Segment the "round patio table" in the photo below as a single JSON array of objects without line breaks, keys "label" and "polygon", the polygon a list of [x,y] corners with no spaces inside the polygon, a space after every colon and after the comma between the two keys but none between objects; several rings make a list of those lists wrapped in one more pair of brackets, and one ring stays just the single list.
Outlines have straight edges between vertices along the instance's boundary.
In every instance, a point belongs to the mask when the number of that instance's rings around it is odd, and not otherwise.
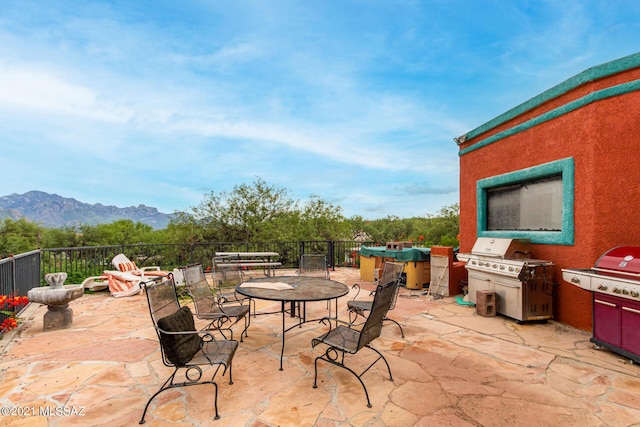
[{"label": "round patio table", "polygon": [[[283,370],[283,357],[285,342],[285,332],[306,322],[306,310],[305,303],[315,301],[329,301],[335,299],[336,317],[337,313],[338,298],[345,295],[349,292],[349,288],[343,283],[323,278],[306,276],[277,276],[250,280],[236,285],[236,291],[240,294],[251,298],[281,302],[282,324],[283,331],[282,336],[282,345],[280,359],[280,370]],[[298,302],[302,302],[303,308],[299,314],[300,322],[286,329],[286,304],[290,303],[290,314],[294,317],[296,312],[295,307]],[[331,317],[331,311],[328,316]]]}]

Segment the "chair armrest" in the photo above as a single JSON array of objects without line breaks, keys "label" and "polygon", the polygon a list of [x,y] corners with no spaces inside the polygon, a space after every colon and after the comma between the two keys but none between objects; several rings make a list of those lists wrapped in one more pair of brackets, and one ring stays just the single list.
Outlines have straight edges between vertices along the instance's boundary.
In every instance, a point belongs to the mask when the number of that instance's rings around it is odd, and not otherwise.
[{"label": "chair armrest", "polygon": [[[198,334],[203,340],[205,342],[217,341],[215,337],[208,331],[168,331],[163,329],[156,325],[154,325],[155,329],[163,334],[172,335],[187,335]],[[220,319],[227,319],[224,321],[230,321],[229,317],[225,315],[221,315]]]},{"label": "chair armrest", "polygon": [[138,268],[138,270],[143,271],[160,271],[160,267],[158,266],[148,266],[146,267]]},{"label": "chair armrest", "polygon": [[354,289],[357,291],[352,300],[356,300],[360,292],[361,288],[359,285],[360,284],[355,283],[357,284],[352,285],[351,290],[355,290]]},{"label": "chair armrest", "polygon": [[90,276],[82,281],[81,286],[85,289],[92,290],[106,289],[108,286],[108,277],[104,275],[99,276]]}]

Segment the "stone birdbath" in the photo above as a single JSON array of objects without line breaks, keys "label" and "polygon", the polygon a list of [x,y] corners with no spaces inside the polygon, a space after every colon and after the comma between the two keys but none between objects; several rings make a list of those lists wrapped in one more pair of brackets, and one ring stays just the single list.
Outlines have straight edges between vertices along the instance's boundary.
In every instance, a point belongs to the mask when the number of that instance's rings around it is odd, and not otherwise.
[{"label": "stone birdbath", "polygon": [[67,273],[63,272],[56,273],[50,273],[45,275],[45,281],[50,285],[31,289],[28,292],[28,297],[30,302],[40,303],[48,306],[48,311],[44,314],[43,325],[44,331],[54,330],[68,328],[72,325],[73,311],[69,306],[69,302],[82,296],[85,288],[81,285],[65,285],[63,284],[67,277]]}]

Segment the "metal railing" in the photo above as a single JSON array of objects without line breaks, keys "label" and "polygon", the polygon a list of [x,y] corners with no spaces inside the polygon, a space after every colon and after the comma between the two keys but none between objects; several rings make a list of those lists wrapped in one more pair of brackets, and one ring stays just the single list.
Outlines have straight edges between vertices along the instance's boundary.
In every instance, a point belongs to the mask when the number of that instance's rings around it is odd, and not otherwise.
[{"label": "metal railing", "polygon": [[362,245],[372,245],[372,242],[341,241],[277,241],[273,242],[218,242],[187,244],[140,244],[105,246],[60,248],[42,249],[41,264],[41,285],[45,274],[55,272],[66,272],[68,276],[66,283],[80,283],[87,277],[101,275],[104,270],[114,270],[111,260],[119,253],[123,253],[140,267],[158,266],[163,270],[172,270],[177,267],[197,263],[201,263],[205,269],[213,267],[212,262],[215,252],[277,252],[280,257],[276,261],[281,262],[284,268],[297,268],[301,254],[310,253],[320,253],[326,255],[331,268],[339,266],[359,267],[358,251]]},{"label": "metal railing", "polygon": [[[302,254],[317,253],[326,254],[330,269],[341,266],[352,267],[359,267],[359,248],[364,245],[373,245],[373,242],[339,241],[278,241],[274,242],[219,242],[188,244],[139,244],[85,247],[55,248],[36,250],[0,260],[0,295],[15,296],[26,296],[29,290],[46,284],[44,278],[47,273],[67,272],[66,284],[78,284],[88,277],[102,275],[105,270],[113,270],[112,260],[118,253],[123,253],[140,267],[151,266],[158,266],[163,270],[172,270],[177,267],[201,262],[204,268],[212,268],[212,262],[215,252],[276,252],[280,255],[276,261],[281,262],[284,268],[297,268]],[[0,322],[4,321],[7,316],[0,314]]]},{"label": "metal railing", "polygon": [[[40,286],[42,281],[41,270],[41,254],[40,250],[33,251],[13,256],[0,260],[0,295],[8,296],[12,297],[17,296],[26,296],[30,289]],[[8,316],[0,313],[0,323],[4,321]],[[13,312],[18,311],[14,307]],[[20,311],[24,308],[20,306]]]},{"label": "metal railing", "polygon": [[30,289],[40,286],[42,277],[41,274],[41,254],[40,250],[33,251],[13,256],[0,260],[0,294],[10,296],[25,296]]}]

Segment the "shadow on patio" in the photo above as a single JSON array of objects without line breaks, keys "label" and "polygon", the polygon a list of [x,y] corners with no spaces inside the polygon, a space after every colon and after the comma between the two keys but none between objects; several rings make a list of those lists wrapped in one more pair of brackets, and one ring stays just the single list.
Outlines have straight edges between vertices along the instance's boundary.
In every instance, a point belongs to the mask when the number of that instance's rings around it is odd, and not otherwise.
[{"label": "shadow on patio", "polygon": [[[358,381],[346,371],[321,363],[318,389],[313,389],[313,360],[322,350],[309,344],[325,327],[314,322],[288,332],[285,350],[284,371],[279,371],[281,315],[265,315],[252,318],[248,337],[241,344],[234,360],[234,385],[229,385],[226,377],[218,377],[220,420],[213,421],[213,389],[205,386],[166,391],[152,402],[145,425],[260,426],[531,426],[625,426],[640,423],[640,369],[606,350],[594,350],[589,334],[555,322],[522,325],[504,317],[480,317],[473,308],[456,304],[454,297],[432,301],[417,291],[402,289],[396,309],[388,315],[403,324],[406,338],[402,339],[396,325],[386,323],[381,337],[372,344],[384,352],[391,366],[394,382],[385,377],[384,365],[377,365],[363,376],[374,408],[367,408],[364,393]],[[0,426],[136,426],[148,397],[155,392],[171,370],[162,365],[156,336],[152,327],[144,294],[116,300],[104,292],[85,296],[71,303],[75,315],[71,329],[42,332],[42,317],[47,308],[33,303],[23,317],[25,321],[15,334],[1,341],[0,403],[14,411],[35,409],[35,416],[0,416]],[[340,267],[331,277],[348,285],[359,282],[359,270]],[[63,407],[72,414],[68,416],[38,416],[39,407]],[[326,314],[326,303],[307,304],[313,318]],[[279,303],[257,301],[258,312],[279,309]],[[340,316],[346,319],[346,302],[352,295],[340,298]]]}]

